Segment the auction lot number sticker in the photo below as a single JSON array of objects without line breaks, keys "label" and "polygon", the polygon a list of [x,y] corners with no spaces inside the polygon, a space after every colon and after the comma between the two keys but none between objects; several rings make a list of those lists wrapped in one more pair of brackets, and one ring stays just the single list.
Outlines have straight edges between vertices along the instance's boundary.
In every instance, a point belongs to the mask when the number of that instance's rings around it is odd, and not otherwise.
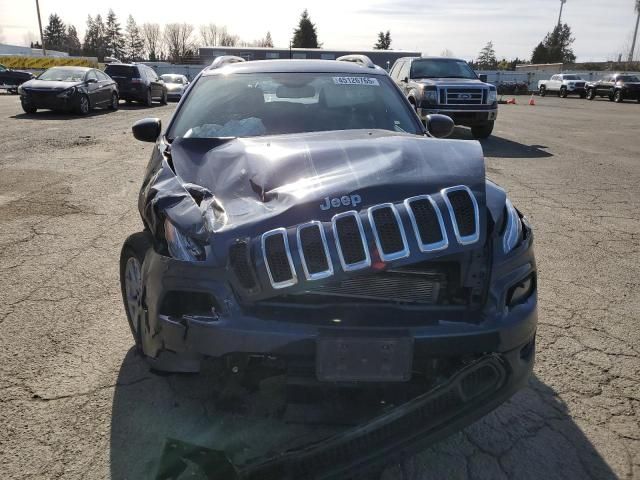
[{"label": "auction lot number sticker", "polygon": [[345,85],[368,86],[379,86],[379,83],[377,79],[368,77],[333,77],[333,80],[336,85]]}]

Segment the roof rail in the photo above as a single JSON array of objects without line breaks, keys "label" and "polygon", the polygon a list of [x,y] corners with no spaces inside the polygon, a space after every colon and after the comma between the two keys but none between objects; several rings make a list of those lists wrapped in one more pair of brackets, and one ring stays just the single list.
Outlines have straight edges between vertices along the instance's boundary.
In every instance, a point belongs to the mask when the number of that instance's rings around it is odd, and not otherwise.
[{"label": "roof rail", "polygon": [[239,56],[223,55],[215,58],[211,64],[207,69],[214,69],[223,67],[225,65],[234,63],[245,62],[245,59]]},{"label": "roof rail", "polygon": [[345,55],[337,58],[336,61],[344,61],[356,63],[368,68],[376,68],[376,66],[368,56],[359,54],[351,54],[349,55]]}]

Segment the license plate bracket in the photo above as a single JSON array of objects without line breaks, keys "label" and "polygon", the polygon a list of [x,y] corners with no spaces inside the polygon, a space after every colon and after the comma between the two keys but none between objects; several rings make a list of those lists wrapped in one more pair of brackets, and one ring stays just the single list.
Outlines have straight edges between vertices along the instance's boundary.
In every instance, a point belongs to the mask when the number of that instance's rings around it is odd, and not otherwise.
[{"label": "license plate bracket", "polygon": [[382,337],[342,337],[322,336],[317,339],[316,374],[318,380],[329,382],[405,382],[411,379],[413,356],[413,338],[409,337],[392,338]]}]

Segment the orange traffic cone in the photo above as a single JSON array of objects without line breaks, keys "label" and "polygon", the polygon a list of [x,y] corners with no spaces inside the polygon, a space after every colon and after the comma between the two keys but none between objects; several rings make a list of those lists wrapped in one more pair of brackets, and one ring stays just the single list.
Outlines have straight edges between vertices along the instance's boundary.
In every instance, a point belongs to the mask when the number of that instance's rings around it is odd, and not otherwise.
[{"label": "orange traffic cone", "polygon": [[516,100],[515,98],[511,98],[509,99],[508,99],[506,103],[509,104],[516,104]]},{"label": "orange traffic cone", "polygon": [[529,101],[529,105],[531,106],[535,106],[535,102],[534,95],[532,94],[530,99]]}]

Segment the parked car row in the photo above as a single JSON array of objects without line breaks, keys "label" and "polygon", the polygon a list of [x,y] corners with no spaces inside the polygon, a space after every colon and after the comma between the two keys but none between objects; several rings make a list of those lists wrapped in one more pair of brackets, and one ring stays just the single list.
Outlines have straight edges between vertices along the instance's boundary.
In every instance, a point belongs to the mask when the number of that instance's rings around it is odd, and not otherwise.
[{"label": "parked car row", "polygon": [[554,92],[559,96],[563,98],[573,94],[589,100],[593,100],[597,97],[606,98],[619,103],[625,100],[637,100],[640,104],[640,80],[637,75],[622,73],[618,73],[605,76],[600,80],[588,82],[583,79],[579,76],[574,74],[557,74],[552,76],[550,80],[542,80],[538,82],[538,89],[540,96],[544,96],[548,93]]},{"label": "parked car row", "polygon": [[31,73],[9,70],[0,65],[0,82],[7,84],[12,80],[19,93],[22,107],[26,113],[34,113],[39,109],[47,109],[63,111],[86,115],[94,108],[106,108],[117,110],[121,99],[129,103],[136,101],[150,107],[155,100],[166,106],[169,99],[179,100],[189,82],[184,75],[166,75],[160,78],[153,69],[143,64],[108,64],[104,71],[95,68],[64,66],[50,68],[35,78]]}]

